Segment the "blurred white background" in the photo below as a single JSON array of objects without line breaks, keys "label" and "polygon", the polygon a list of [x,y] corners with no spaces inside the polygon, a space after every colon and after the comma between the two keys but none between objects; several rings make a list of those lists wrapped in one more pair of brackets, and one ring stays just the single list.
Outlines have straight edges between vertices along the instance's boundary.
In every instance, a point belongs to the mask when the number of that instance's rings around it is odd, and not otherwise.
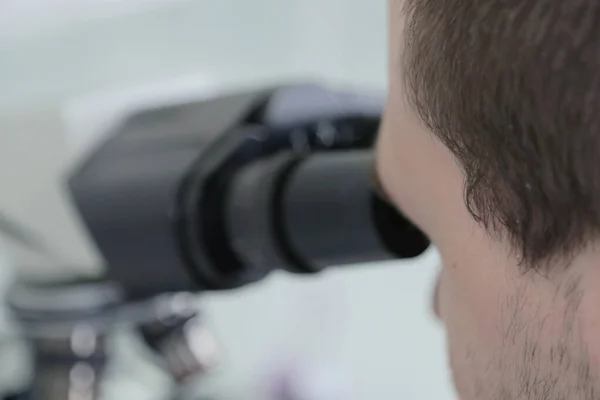
[{"label": "blurred white background", "polygon": [[[195,95],[226,88],[311,78],[330,84],[386,91],[386,5],[384,0],[194,0],[0,0],[0,123],[18,113],[42,121],[51,114],[63,119],[65,133],[74,145],[101,127],[107,116],[133,95],[141,102],[145,97]],[[303,364],[308,371],[324,370],[353,386],[348,399],[453,399],[447,375],[442,331],[429,311],[430,296],[438,260],[433,250],[417,262],[362,266],[347,270],[334,270],[317,278],[301,278],[278,274],[258,285],[236,293],[204,296],[199,301],[226,350],[226,364],[215,378],[205,383],[223,399],[264,399],[264,387],[274,370]],[[135,365],[136,379],[123,378],[112,388],[113,398],[148,399],[160,382],[152,371],[138,366],[132,357],[123,362]],[[0,166],[13,170],[0,172],[0,196],[17,196],[15,188],[7,184],[19,169],[20,160],[0,150]],[[52,143],[39,138],[43,146],[30,146],[28,153],[41,164],[29,166],[28,185],[36,186],[36,171],[46,169],[46,151]],[[0,139],[9,135],[28,135],[25,131],[0,131]],[[44,130],[43,122],[30,129]],[[6,282],[10,274],[3,273],[0,280]],[[34,199],[43,210],[43,201]],[[10,271],[5,261],[3,272]],[[132,351],[129,343],[125,355]]]}]

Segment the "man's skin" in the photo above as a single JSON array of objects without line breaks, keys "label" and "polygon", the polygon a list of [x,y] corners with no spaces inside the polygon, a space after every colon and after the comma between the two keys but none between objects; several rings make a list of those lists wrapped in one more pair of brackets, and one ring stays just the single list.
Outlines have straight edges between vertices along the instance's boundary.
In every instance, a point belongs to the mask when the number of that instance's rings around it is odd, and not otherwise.
[{"label": "man's skin", "polygon": [[390,0],[389,96],[378,145],[377,167],[382,186],[391,200],[432,239],[442,257],[443,265],[435,302],[435,310],[447,333],[450,361],[456,388],[462,400],[545,399],[600,399],[600,387],[597,380],[600,352],[600,254],[592,248],[576,254],[568,269],[562,268],[546,275],[524,271],[509,244],[493,236],[475,221],[465,205],[463,171],[452,153],[428,130],[408,103],[402,75],[405,19],[401,12],[402,0]]}]

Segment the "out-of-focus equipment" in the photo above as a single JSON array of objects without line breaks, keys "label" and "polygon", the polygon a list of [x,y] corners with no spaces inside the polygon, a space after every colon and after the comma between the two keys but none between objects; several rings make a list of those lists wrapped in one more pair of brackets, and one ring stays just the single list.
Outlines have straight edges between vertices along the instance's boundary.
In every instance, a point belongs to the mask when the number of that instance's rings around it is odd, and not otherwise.
[{"label": "out-of-focus equipment", "polygon": [[377,196],[373,189],[374,165],[371,149],[379,126],[381,104],[368,97],[333,92],[316,86],[293,86],[233,94],[206,101],[142,111],[125,120],[115,132],[72,173],[69,182],[70,190],[80,216],[104,260],[110,279],[122,285],[128,298],[141,298],[173,291],[227,290],[258,281],[276,268],[298,273],[315,273],[329,266],[418,256],[428,247],[428,241],[416,228]]},{"label": "out-of-focus equipment", "polygon": [[[74,278],[64,281],[22,279],[11,291],[7,299],[33,349],[35,368],[32,390],[36,400],[95,399],[107,358],[104,344],[113,327],[125,321],[139,331],[141,337],[157,356],[176,382],[182,383],[207,371],[218,361],[216,344],[186,293],[234,289],[260,280],[276,269],[302,274],[314,274],[328,267],[419,256],[429,245],[428,239],[379,195],[374,186],[374,163],[372,151],[380,120],[381,104],[375,97],[333,91],[316,85],[295,85],[236,93],[201,101],[142,110],[127,117],[65,177],[76,223],[86,232],[105,274],[99,282]],[[10,230],[5,222],[4,235],[33,247],[34,242],[17,228]],[[19,269],[20,257],[13,257]]]}]

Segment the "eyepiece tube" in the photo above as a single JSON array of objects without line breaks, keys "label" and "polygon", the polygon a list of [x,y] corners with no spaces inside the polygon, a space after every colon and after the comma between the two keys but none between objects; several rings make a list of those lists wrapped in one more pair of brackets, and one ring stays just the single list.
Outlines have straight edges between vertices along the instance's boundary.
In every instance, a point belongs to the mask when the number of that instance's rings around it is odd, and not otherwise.
[{"label": "eyepiece tube", "polygon": [[353,264],[401,258],[409,258],[419,256],[428,246],[429,242],[418,230],[390,206],[377,197],[373,189],[373,157],[371,151],[344,151],[346,152],[317,154],[298,165],[289,178],[282,198],[283,212],[281,216],[285,226],[285,233],[293,251],[312,268],[322,269],[328,266]]},{"label": "eyepiece tube", "polygon": [[303,159],[299,159],[289,154],[282,155],[247,166],[234,180],[230,194],[228,208],[228,226],[233,248],[243,260],[254,268],[285,269],[295,272],[317,272],[327,267],[404,258],[412,258],[421,254],[429,247],[429,240],[406,219],[377,196],[373,189],[373,157],[370,150],[315,153]]}]

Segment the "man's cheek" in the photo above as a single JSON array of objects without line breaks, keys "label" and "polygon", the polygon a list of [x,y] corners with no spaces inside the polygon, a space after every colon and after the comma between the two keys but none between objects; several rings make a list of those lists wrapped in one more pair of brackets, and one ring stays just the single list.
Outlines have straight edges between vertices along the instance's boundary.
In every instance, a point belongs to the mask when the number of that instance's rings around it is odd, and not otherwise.
[{"label": "man's cheek", "polygon": [[447,289],[448,281],[447,273],[444,266],[439,273],[434,287],[432,303],[433,309],[434,314],[438,320],[442,323],[446,323],[450,309],[451,305],[451,299],[449,298],[448,287]]},{"label": "man's cheek", "polygon": [[435,316],[440,320],[442,319],[440,309],[440,290],[441,278],[441,274],[438,274],[435,285],[433,294],[432,305],[433,311]]}]

